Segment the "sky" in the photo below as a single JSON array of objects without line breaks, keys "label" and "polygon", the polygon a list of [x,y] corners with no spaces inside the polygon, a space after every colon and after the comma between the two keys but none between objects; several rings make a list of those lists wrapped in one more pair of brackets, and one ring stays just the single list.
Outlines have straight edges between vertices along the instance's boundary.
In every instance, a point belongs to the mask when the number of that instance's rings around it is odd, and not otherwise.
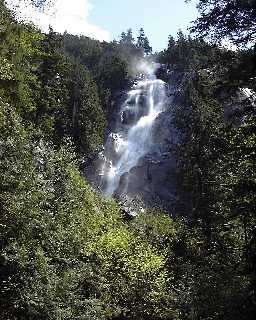
[{"label": "sky", "polygon": [[[85,35],[103,41],[110,41],[114,39],[118,39],[121,32],[131,28],[134,30],[134,36],[136,39],[139,28],[143,27],[152,47],[156,51],[163,50],[167,45],[168,37],[171,33],[174,37],[179,29],[185,32],[191,21],[196,19],[197,13],[195,4],[196,0],[193,0],[189,3],[185,3],[185,0],[53,0],[54,5],[47,6],[44,12],[34,8],[31,4],[30,0],[5,0],[9,7],[15,9],[20,20],[31,21],[42,29],[46,33],[50,24],[55,31],[62,33],[66,31],[72,34],[81,35]],[[50,2],[52,0],[45,0]]]},{"label": "sky", "polygon": [[94,7],[88,19],[93,23],[99,25],[109,31],[111,38],[118,38],[122,31],[132,28],[136,37],[139,29],[143,27],[147,35],[154,50],[161,50],[167,46],[168,36],[169,34],[176,35],[178,30],[181,29],[185,32],[190,22],[196,19],[197,15],[197,11],[194,0],[189,4],[182,0],[91,0]]}]

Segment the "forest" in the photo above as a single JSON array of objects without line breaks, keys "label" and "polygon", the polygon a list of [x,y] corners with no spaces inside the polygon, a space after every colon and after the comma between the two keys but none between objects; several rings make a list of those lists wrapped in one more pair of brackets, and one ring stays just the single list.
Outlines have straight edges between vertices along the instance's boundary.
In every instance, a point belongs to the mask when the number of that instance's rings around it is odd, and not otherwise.
[{"label": "forest", "polygon": [[[254,320],[256,312],[256,186],[255,156],[256,144],[256,2],[252,0],[198,0],[199,17],[190,29],[190,34],[167,35],[167,47],[160,52],[154,52],[142,27],[137,38],[131,29],[124,31],[118,40],[102,42],[83,36],[56,33],[51,27],[48,33],[43,33],[34,25],[19,21],[7,7],[4,0],[0,0],[0,290],[0,319],[7,320],[161,320]],[[124,216],[120,204],[113,198],[105,198],[87,180],[83,173],[86,164],[101,148],[120,93],[130,86],[133,75],[131,60],[143,58],[155,60],[170,71],[183,76],[183,92],[173,117],[174,125],[182,134],[182,139],[173,151],[179,160],[179,186],[188,195],[190,208],[178,214],[157,208],[150,208],[131,219]],[[251,93],[242,102],[242,108],[233,110],[225,101],[242,90]],[[233,51],[221,45],[224,36],[238,49]],[[159,71],[158,77],[168,82],[168,73]],[[45,1],[35,1],[38,6]]]}]

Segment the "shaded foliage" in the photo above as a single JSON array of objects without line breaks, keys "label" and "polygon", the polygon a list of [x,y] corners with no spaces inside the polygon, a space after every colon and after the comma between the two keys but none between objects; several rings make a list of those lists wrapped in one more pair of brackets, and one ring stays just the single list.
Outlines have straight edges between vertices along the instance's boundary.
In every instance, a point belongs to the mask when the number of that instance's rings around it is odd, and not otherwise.
[{"label": "shaded foliage", "polygon": [[[84,37],[57,34],[51,29],[48,34],[43,34],[30,25],[18,23],[0,0],[0,264],[0,319],[143,319],[147,320],[232,319],[254,319],[256,300],[255,161],[255,104],[249,96],[241,101],[241,107],[233,111],[227,102],[229,98],[255,88],[254,50],[232,52],[179,33],[176,40],[170,35],[167,49],[158,56],[159,61],[167,65],[168,74],[173,71],[182,78],[178,102],[173,115],[173,123],[182,135],[174,152],[179,160],[179,175],[182,187],[189,195],[189,212],[174,221],[169,215],[148,210],[130,222],[126,222],[116,201],[103,199],[85,180],[79,171],[81,163],[80,156],[86,157],[97,149],[102,142],[106,120],[112,113],[116,94],[125,88],[130,71],[128,65],[133,59],[142,57],[146,38],[142,32],[136,46],[131,29],[123,33],[119,42],[103,43]],[[224,6],[229,3],[231,9],[244,19],[248,19],[250,2],[201,1],[201,10],[210,11],[201,19],[208,19],[204,31],[211,25],[211,5]],[[235,22],[231,29],[227,11],[219,12],[217,18],[219,32],[215,36],[230,35],[236,39],[239,25]],[[246,44],[245,29],[241,29],[240,42]]]},{"label": "shaded foliage", "polygon": [[224,37],[227,37],[239,45],[255,45],[256,25],[256,4],[254,0],[212,0],[200,0],[197,6],[199,10],[200,14],[199,18],[195,21],[195,26],[190,29],[201,36],[210,36],[215,40],[222,41]]},{"label": "shaded foliage", "polygon": [[[101,98],[102,92],[109,90],[111,96],[124,85],[127,72],[125,62],[118,54],[114,45],[101,44],[88,40],[88,52],[84,46],[85,39],[77,39],[71,44],[87,51],[79,56],[63,54],[63,37],[51,31],[44,35],[30,25],[17,23],[1,1],[1,38],[0,57],[1,61],[0,76],[0,279],[0,319],[158,319],[179,318],[174,295],[169,295],[167,288],[168,277],[165,252],[161,252],[133,227],[125,223],[118,205],[113,201],[104,199],[92,189],[78,170],[81,163],[78,154],[85,157],[101,144],[105,123],[105,111]],[[104,52],[94,66],[92,47]]]},{"label": "shaded foliage", "polygon": [[[253,319],[255,312],[255,213],[255,162],[254,158],[255,140],[255,99],[251,90],[255,88],[255,82],[253,64],[253,53],[251,49],[234,52],[207,43],[201,39],[193,39],[179,33],[177,40],[170,36],[168,48],[159,56],[160,62],[166,63],[170,71],[180,75],[180,90],[173,116],[173,123],[182,136],[174,151],[179,160],[179,170],[182,188],[189,196],[190,208],[187,213],[189,220],[183,234],[174,247],[170,258],[170,268],[174,268],[180,288],[182,319]],[[233,104],[238,105],[234,111]]]}]

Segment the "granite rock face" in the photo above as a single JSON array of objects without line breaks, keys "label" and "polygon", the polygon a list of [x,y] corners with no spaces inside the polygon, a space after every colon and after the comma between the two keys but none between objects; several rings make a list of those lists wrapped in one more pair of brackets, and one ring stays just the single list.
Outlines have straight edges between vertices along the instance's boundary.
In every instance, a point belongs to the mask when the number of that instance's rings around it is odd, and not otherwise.
[{"label": "granite rock face", "polygon": [[[166,97],[164,107],[154,120],[149,132],[152,144],[145,154],[140,157],[134,166],[122,173],[119,179],[118,184],[112,194],[120,203],[125,216],[129,218],[133,217],[145,207],[160,208],[166,210],[173,216],[181,214],[189,215],[191,211],[191,200],[189,195],[182,189],[181,184],[179,170],[179,164],[181,159],[176,158],[175,153],[181,141],[181,133],[176,130],[173,123],[173,114],[177,108],[181,108],[184,104],[184,87],[188,80],[196,81],[197,77],[196,73],[183,73],[175,71],[169,71],[164,69],[160,72],[164,75],[166,91],[165,92]],[[111,159],[114,162],[118,162],[120,155],[116,154],[115,150],[122,147],[122,138],[121,141],[117,128],[122,128],[122,132],[126,133],[138,120],[146,115],[146,106],[148,102],[148,91],[143,89],[139,95],[131,95],[129,99],[126,92],[120,95],[113,114],[107,132],[105,145],[101,151],[91,159],[90,163],[87,163],[85,173],[90,182],[102,192],[106,187],[106,177],[104,172],[111,172],[112,163],[107,159]],[[244,112],[244,108],[256,105],[256,94],[249,89],[243,88],[232,94],[223,92],[219,93],[219,100],[223,107],[223,119],[232,122],[234,126],[239,126],[244,121],[241,116]],[[136,109],[130,108],[136,103]],[[122,107],[125,100],[126,106]]]},{"label": "granite rock face", "polygon": [[[182,85],[184,74],[168,73],[169,82],[165,84],[166,88],[166,97],[164,109],[155,119],[150,133],[151,135],[152,145],[148,153],[141,157],[136,164],[128,172],[124,172],[121,176],[118,185],[113,194],[114,197],[119,200],[124,208],[131,208],[132,216],[138,209],[134,203],[143,203],[142,207],[160,207],[175,215],[184,202],[184,196],[180,190],[179,186],[178,161],[175,157],[173,150],[177,145],[180,139],[179,134],[175,129],[172,122],[173,113],[176,105],[181,103],[182,97]],[[102,166],[108,166],[107,160],[109,152],[113,153],[112,147],[119,141],[110,141],[110,139],[115,140],[115,133],[111,133],[106,140],[105,150],[96,157],[86,169],[86,176],[93,184],[101,190],[105,188],[104,176],[102,179],[101,172]],[[116,127],[120,125],[129,127],[136,121],[136,117],[143,117],[145,114],[147,99],[146,92],[142,92],[137,98],[137,112],[136,116],[129,108],[129,103],[132,104],[135,97],[131,97],[127,104],[128,108],[124,108],[120,115],[120,106],[118,106],[112,122],[110,125],[109,132],[115,132]],[[127,96],[123,95],[123,101],[127,100]],[[112,158],[116,157],[112,155]]]},{"label": "granite rock face", "polygon": [[172,122],[173,113],[175,106],[179,101],[180,87],[175,88],[172,80],[167,86],[167,98],[165,110],[159,114],[154,123],[152,130],[152,135],[153,147],[150,153],[139,159],[137,165],[121,177],[119,185],[114,195],[116,198],[121,199],[125,196],[131,199],[138,199],[143,202],[147,207],[160,208],[169,211],[172,215],[176,215],[178,208],[184,200],[179,187],[178,161],[173,153],[173,149],[177,146],[179,139],[179,134],[175,129]]}]

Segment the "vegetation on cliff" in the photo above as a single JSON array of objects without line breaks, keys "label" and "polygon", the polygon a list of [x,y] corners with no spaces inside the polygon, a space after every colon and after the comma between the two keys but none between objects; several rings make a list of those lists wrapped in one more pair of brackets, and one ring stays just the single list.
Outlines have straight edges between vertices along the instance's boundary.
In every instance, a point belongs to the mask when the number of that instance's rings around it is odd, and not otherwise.
[{"label": "vegetation on cliff", "polygon": [[[190,195],[191,211],[173,220],[168,213],[147,212],[130,221],[126,220],[116,202],[102,198],[87,182],[80,172],[82,161],[102,144],[107,121],[113,110],[115,95],[127,85],[130,70],[129,65],[132,56],[140,57],[152,50],[142,29],[136,44],[130,29],[123,33],[119,42],[103,43],[84,37],[57,34],[52,30],[47,34],[43,34],[33,26],[17,22],[5,5],[4,0],[0,0],[0,288],[0,319],[143,319],[147,320],[168,319],[186,320],[193,319],[254,319],[256,306],[255,151],[255,107],[249,97],[243,100],[243,107],[224,116],[227,98],[243,88],[256,89],[255,76],[255,50],[253,45],[233,52],[208,43],[200,38],[187,37],[180,32],[176,39],[170,36],[168,48],[156,57],[169,68],[184,75],[182,98],[174,116],[176,128],[183,133],[181,142],[174,151],[180,160],[179,174],[183,189]],[[255,7],[252,1],[237,1],[236,8],[224,0],[216,2],[212,9],[210,1],[199,1],[202,12],[209,12],[199,19],[193,30],[202,32],[212,28],[212,22],[217,15],[219,23],[215,37],[229,36],[239,44],[254,44],[252,36],[246,38],[246,31],[255,29]],[[232,14],[251,22],[245,31],[229,21]]]}]

